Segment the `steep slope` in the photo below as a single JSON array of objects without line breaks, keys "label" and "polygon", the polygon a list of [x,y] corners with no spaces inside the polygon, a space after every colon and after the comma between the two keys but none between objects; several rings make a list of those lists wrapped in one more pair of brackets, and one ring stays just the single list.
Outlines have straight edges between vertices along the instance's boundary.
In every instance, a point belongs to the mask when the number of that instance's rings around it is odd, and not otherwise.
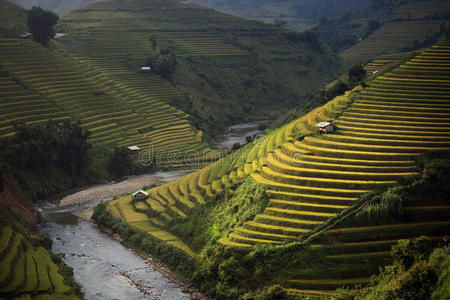
[{"label": "steep slope", "polygon": [[[403,177],[420,175],[414,158],[427,151],[450,150],[449,72],[450,58],[450,40],[419,52],[413,59],[372,80],[367,88],[358,87],[318,108],[301,118],[280,128],[213,164],[169,184],[149,190],[150,198],[145,202],[132,203],[129,196],[110,202],[108,208],[113,215],[130,223],[149,224],[154,232],[160,228],[168,233],[175,223],[189,225],[189,217],[205,202],[210,205],[222,193],[248,177],[265,186],[269,199],[267,207],[253,219],[247,220],[218,241],[223,245],[244,249],[259,245],[281,245],[318,232],[325,234],[308,249],[324,261],[313,271],[290,270],[291,281],[284,283],[290,293],[325,295],[337,287],[367,283],[369,277],[388,261],[390,246],[401,238],[430,234],[437,242],[450,232],[449,205],[445,199],[407,206],[410,218],[390,220],[391,224],[371,222],[367,219],[336,225],[361,207],[360,196],[374,189],[391,186]],[[338,127],[334,134],[318,136],[315,124],[320,121],[332,121]],[[265,253],[269,256],[273,248],[268,247]],[[286,246],[286,252],[296,248]],[[135,214],[139,210],[139,219]]]},{"label": "steep slope", "polygon": [[352,64],[365,63],[370,59],[385,53],[393,53],[413,49],[417,49],[429,45],[435,41],[437,37],[442,36],[448,28],[448,15],[450,12],[450,3],[447,1],[431,0],[433,1],[410,1],[398,7],[393,10],[390,17],[381,27],[365,38],[361,38],[356,45],[346,50],[342,53],[342,57],[347,63]]},{"label": "steep slope", "polygon": [[0,0],[0,20],[1,18],[0,27],[0,38],[15,37],[27,31],[28,29],[26,23],[26,11],[21,7],[7,0]]},{"label": "steep slope", "polygon": [[64,278],[60,275],[58,266],[53,261],[48,251],[42,247],[34,247],[25,239],[23,235],[10,227],[2,224],[0,238],[1,244],[0,261],[0,297],[4,297],[18,299],[41,299],[45,297],[63,299],[78,299],[70,288],[64,282]]},{"label": "steep slope", "polygon": [[123,67],[134,73],[142,67],[147,65],[150,58],[175,58],[174,71],[164,76],[181,92],[181,97],[167,97],[168,101],[192,116],[194,125],[212,135],[223,129],[225,125],[255,118],[272,117],[297,105],[312,88],[319,88],[343,71],[343,62],[325,46],[319,43],[314,36],[293,33],[279,27],[224,14],[183,1],[137,1],[115,1],[111,0],[90,3],[63,16],[57,30],[67,32],[66,36],[58,40],[57,45],[95,66],[104,74],[111,74],[115,68]]},{"label": "steep slope", "polygon": [[202,134],[191,125],[186,114],[169,105],[167,99],[179,92],[158,76],[146,76],[142,74],[131,73],[118,67],[106,74],[87,63],[57,51],[49,50],[34,42],[27,40],[5,39],[0,42],[0,62],[2,73],[1,81],[2,109],[0,136],[4,137],[14,134],[13,122],[24,122],[28,124],[40,124],[49,120],[60,121],[69,120],[82,122],[82,126],[91,132],[90,139],[93,143],[109,145],[126,146],[137,145],[144,148],[151,144],[150,155],[160,163],[167,162],[168,151],[175,151],[180,156],[187,152],[197,153],[193,164],[201,163],[202,153],[209,149],[202,142]]}]

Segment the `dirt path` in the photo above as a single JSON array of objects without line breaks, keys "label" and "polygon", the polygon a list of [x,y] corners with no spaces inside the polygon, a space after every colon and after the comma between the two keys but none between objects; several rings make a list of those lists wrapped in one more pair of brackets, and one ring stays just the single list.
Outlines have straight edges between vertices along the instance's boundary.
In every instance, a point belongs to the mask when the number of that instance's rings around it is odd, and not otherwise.
[{"label": "dirt path", "polygon": [[75,205],[79,205],[83,203],[101,199],[106,199],[125,194],[131,193],[139,189],[144,186],[154,184],[161,184],[165,182],[163,178],[158,176],[150,175],[143,175],[136,177],[130,178],[120,182],[116,183],[97,186],[92,187],[75,193],[67,196],[62,199],[59,204],[59,207],[71,206]]}]

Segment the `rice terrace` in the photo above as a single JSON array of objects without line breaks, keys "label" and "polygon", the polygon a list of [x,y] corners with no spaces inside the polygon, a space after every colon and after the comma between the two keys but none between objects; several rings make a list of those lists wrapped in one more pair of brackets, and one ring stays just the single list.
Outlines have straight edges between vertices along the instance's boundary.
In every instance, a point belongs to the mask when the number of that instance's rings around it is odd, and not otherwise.
[{"label": "rice terrace", "polygon": [[0,0],[0,300],[91,299],[220,299],[265,300],[298,299],[450,299],[450,1],[444,0],[246,0],[76,0]]}]

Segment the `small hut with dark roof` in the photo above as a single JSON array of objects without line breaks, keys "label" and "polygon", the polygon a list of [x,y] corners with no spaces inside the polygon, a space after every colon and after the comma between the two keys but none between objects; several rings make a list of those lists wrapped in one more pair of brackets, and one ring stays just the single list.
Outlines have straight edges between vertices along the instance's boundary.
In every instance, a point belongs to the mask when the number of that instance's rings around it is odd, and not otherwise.
[{"label": "small hut with dark roof", "polygon": [[141,201],[145,201],[149,197],[147,192],[140,190],[138,190],[132,194],[132,199],[133,203]]}]

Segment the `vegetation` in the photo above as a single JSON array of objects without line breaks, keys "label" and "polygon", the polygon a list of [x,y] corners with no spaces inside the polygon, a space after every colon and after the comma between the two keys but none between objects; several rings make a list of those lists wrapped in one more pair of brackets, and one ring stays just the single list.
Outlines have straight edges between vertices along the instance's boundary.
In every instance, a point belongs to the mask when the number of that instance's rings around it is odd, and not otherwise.
[{"label": "vegetation", "polygon": [[24,8],[30,9],[34,6],[38,6],[43,8],[43,9],[52,11],[60,15],[78,7],[90,1],[87,0],[74,0],[70,1],[58,0],[38,0],[40,1],[32,0],[11,0]]},{"label": "vegetation", "polygon": [[[303,102],[306,93],[322,86],[344,70],[343,62],[326,45],[317,41],[312,34],[298,35],[304,38],[292,39],[295,34],[277,26],[269,25],[224,14],[192,4],[176,1],[154,1],[148,7],[139,2],[108,1],[91,3],[84,7],[64,15],[58,25],[58,30],[70,33],[58,40],[65,49],[81,57],[109,76],[120,66],[133,72],[150,63],[155,65],[151,75],[159,74],[169,79],[181,93],[177,96],[154,95],[156,99],[163,99],[190,114],[193,124],[207,135],[214,136],[228,125],[252,119],[272,118]],[[117,81],[127,75],[123,73],[117,75]],[[103,21],[91,23],[93,18]],[[136,10],[137,5],[142,9]],[[161,65],[165,71],[160,70]]]},{"label": "vegetation", "polygon": [[[50,251],[53,242],[47,237],[37,232],[33,224],[27,223],[29,221],[22,216],[17,214],[7,206],[0,204],[0,276],[1,280],[0,285],[0,298],[11,299],[21,298],[30,299],[37,297],[50,297],[60,299],[83,299],[83,294],[81,288],[74,280],[73,275],[73,270],[62,262],[60,257],[53,255]],[[23,205],[32,205],[25,203],[20,203]],[[4,197],[1,192],[0,197]]]},{"label": "vegetation", "polygon": [[33,39],[47,48],[50,39],[54,37],[55,33],[53,28],[56,24],[59,17],[51,11],[46,11],[39,7],[34,7],[28,12],[27,19],[27,24],[30,29]]},{"label": "vegetation", "polygon": [[397,244],[392,247],[391,254],[393,261],[392,265],[385,266],[381,273],[371,280],[369,287],[352,290],[339,290],[334,299],[409,299],[413,298],[428,299],[444,299],[450,297],[448,286],[450,282],[448,277],[449,255],[447,246],[433,249],[432,240],[423,236],[414,240],[400,240]]},{"label": "vegetation", "polygon": [[66,122],[61,125],[54,122],[50,122],[44,125],[36,126],[29,126],[22,124],[15,125],[16,135],[10,138],[1,141],[1,160],[4,177],[10,178],[19,183],[24,190],[30,194],[31,198],[36,199],[51,193],[89,182],[92,178],[91,160],[89,153],[91,147],[87,140],[89,134],[77,124]]},{"label": "vegetation", "polygon": [[71,123],[67,121],[62,124],[51,121],[42,125],[27,125],[20,123],[14,125],[15,135],[0,141],[0,162],[2,170],[2,180],[7,179],[18,183],[23,191],[34,200],[38,200],[52,194],[90,183],[117,178],[136,172],[139,173],[152,168],[154,166],[140,166],[130,155],[129,150],[122,148],[113,148],[106,152],[92,146],[88,140],[89,134],[79,123]]},{"label": "vegetation", "polygon": [[[256,139],[212,165],[169,184],[150,189],[147,211],[138,216],[132,211],[123,209],[130,199],[124,198],[108,204],[108,211],[117,218],[125,219],[130,225],[137,226],[145,222],[181,239],[188,250],[196,252],[198,265],[193,279],[207,292],[219,298],[226,298],[250,297],[263,286],[282,285],[286,293],[293,295],[331,295],[336,288],[358,284],[364,285],[370,282],[370,276],[378,272],[378,266],[390,263],[389,248],[403,237],[430,236],[434,244],[439,244],[448,232],[448,195],[448,157],[438,151],[450,149],[447,127],[447,74],[438,71],[433,58],[437,55],[445,62],[448,57],[448,40],[423,52],[399,66],[384,70],[381,76],[367,82],[365,88],[359,86],[301,117],[269,132],[264,138]],[[318,136],[315,124],[321,121],[330,121],[337,125],[337,133]],[[255,190],[249,189],[253,184],[262,185],[268,198],[252,197],[256,206],[248,206],[248,195],[259,195]],[[365,70],[358,66],[350,73],[356,81],[365,78]],[[418,154],[433,151],[418,165],[414,160]],[[234,208],[236,218],[229,217]],[[370,191],[376,192],[361,196]]]},{"label": "vegetation", "polygon": [[0,17],[2,21],[0,24],[0,38],[12,38],[17,37],[22,34],[28,30],[26,23],[26,12],[23,8],[8,1],[0,1]]},{"label": "vegetation", "polygon": [[203,141],[202,132],[195,130],[190,124],[186,114],[167,104],[171,99],[180,93],[157,75],[130,73],[124,69],[116,68],[111,72],[103,73],[84,62],[43,47],[31,40],[15,40],[0,41],[2,72],[0,79],[2,83],[2,118],[0,122],[0,137],[7,137],[15,134],[12,122],[22,122],[30,124],[42,124],[51,119],[58,123],[67,120],[75,122],[80,121],[83,128],[90,131],[89,141],[97,148],[96,155],[101,156],[115,147],[126,147],[135,145],[141,148],[140,161],[143,166],[152,164],[155,159],[161,167],[167,167],[168,154],[175,152],[180,156],[169,167],[187,163],[183,158],[185,153],[196,153],[188,167],[202,164],[205,156],[212,160],[219,153],[211,152]]}]

